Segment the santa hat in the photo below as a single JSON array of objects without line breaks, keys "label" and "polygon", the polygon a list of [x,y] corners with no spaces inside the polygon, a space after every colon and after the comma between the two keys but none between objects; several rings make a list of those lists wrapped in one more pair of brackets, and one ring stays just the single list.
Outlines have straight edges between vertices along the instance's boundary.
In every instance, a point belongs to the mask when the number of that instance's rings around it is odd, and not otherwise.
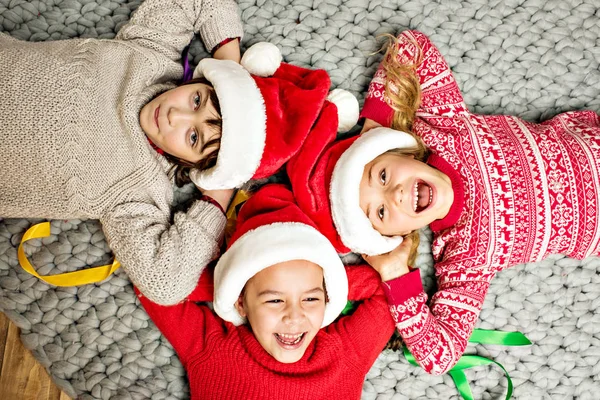
[{"label": "santa hat", "polygon": [[284,185],[272,184],[263,187],[243,205],[238,216],[236,231],[232,237],[227,250],[219,259],[214,272],[214,310],[222,318],[236,325],[241,325],[246,321],[237,311],[235,304],[248,280],[262,270],[278,263],[294,260],[307,260],[320,266],[323,270],[328,301],[325,308],[325,313],[322,327],[332,323],[346,305],[348,293],[348,281],[343,264],[329,240],[318,231],[313,223],[299,208],[294,201],[293,195]]},{"label": "santa hat", "polygon": [[287,170],[298,205],[317,225],[320,231],[328,237],[338,252],[342,253],[353,252],[370,255],[377,255],[389,252],[402,243],[402,236],[384,236],[375,230],[359,204],[359,185],[366,165],[378,156],[391,149],[416,147],[417,142],[411,134],[381,127],[372,129],[362,135],[335,141],[335,134],[329,133],[333,128],[320,127],[320,137],[310,137],[301,151],[291,159],[287,166]]},{"label": "santa hat", "polygon": [[338,113],[332,117],[337,130],[344,131],[350,129],[356,123],[359,113],[358,103],[355,97],[347,91],[336,89],[328,95],[331,82],[325,70],[310,70],[281,62],[281,54],[275,45],[260,42],[248,49],[242,59],[242,65],[229,60],[203,59],[195,69],[193,77],[204,77],[212,84],[218,97],[222,118],[222,133],[215,167],[203,171],[191,170],[190,177],[198,187],[209,190],[238,187],[249,180],[268,177],[279,170],[300,148],[314,123],[320,116],[320,111],[326,102],[334,102],[338,107]]}]

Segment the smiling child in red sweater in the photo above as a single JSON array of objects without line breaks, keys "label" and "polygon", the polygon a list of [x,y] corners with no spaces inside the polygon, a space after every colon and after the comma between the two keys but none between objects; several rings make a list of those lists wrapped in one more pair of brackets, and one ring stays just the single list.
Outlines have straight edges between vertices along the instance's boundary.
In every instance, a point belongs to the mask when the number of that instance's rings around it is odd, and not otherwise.
[{"label": "smiling child in red sweater", "polygon": [[[230,245],[217,264],[214,276],[215,293],[214,312],[207,306],[188,301],[172,306],[160,306],[140,295],[140,301],[156,325],[172,344],[188,374],[192,399],[303,399],[310,400],[330,398],[360,399],[364,378],[393,332],[394,328],[379,276],[368,266],[344,267],[330,242],[314,228],[314,224],[299,210],[290,191],[281,185],[266,185],[242,206],[238,218],[238,224]],[[336,319],[345,305],[347,298],[362,301],[353,314]],[[348,293],[348,280],[352,284]]]}]

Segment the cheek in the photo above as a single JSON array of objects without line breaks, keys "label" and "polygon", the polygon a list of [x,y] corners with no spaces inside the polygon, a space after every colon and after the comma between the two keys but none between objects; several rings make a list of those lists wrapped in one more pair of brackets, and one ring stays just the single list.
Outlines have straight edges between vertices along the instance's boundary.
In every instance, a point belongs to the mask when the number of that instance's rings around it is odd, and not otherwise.
[{"label": "cheek", "polygon": [[258,310],[254,309],[248,316],[248,319],[251,323],[252,326],[255,331],[264,333],[270,335],[275,328],[278,320],[277,315],[273,310],[262,309]]},{"label": "cheek", "polygon": [[320,306],[309,314],[309,318],[313,327],[313,328],[320,329],[324,319],[325,309],[325,305],[321,305],[323,306]]},{"label": "cheek", "polygon": [[181,130],[177,130],[166,136],[165,139],[169,147],[174,150],[179,152],[180,154],[186,150],[185,141],[185,135]]}]

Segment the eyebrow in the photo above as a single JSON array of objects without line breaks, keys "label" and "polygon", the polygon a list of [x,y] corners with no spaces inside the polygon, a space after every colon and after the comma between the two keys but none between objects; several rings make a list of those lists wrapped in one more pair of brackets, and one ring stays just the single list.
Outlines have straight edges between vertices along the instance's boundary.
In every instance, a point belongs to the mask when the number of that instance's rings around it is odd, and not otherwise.
[{"label": "eyebrow", "polygon": [[[270,295],[281,296],[285,293],[279,291],[271,290],[265,290],[257,294],[258,298],[259,297],[266,295]],[[324,291],[322,287],[316,287],[314,288],[303,292],[303,294],[307,294],[316,292],[320,292],[324,293]]]},{"label": "eyebrow", "polygon": [[309,290],[303,293],[306,294],[312,293],[316,292],[319,292],[324,293],[324,291],[322,287],[316,287],[314,288]]},{"label": "eyebrow", "polygon": [[[200,136],[199,141],[200,147],[199,145],[198,150],[199,154],[201,154],[204,152],[204,148],[206,144],[205,142],[203,130],[199,130]],[[210,93],[204,93],[202,96],[202,101],[200,106],[197,110],[201,110],[205,108],[207,103],[210,96]],[[205,91],[210,92],[210,88]]]},{"label": "eyebrow", "polygon": [[282,295],[283,293],[278,291],[270,290],[265,290],[261,292],[256,296],[260,297],[266,295]]},{"label": "eyebrow", "polygon": [[[368,175],[368,183],[369,187],[372,187],[372,173],[373,165],[371,164],[369,168]],[[366,213],[368,219],[371,220],[371,207],[370,202],[367,206]]]}]

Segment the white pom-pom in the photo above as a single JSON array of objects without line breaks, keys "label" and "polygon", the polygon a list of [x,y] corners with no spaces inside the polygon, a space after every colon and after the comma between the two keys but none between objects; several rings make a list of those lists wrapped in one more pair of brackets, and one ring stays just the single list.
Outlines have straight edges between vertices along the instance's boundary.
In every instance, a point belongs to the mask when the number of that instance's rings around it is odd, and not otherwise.
[{"label": "white pom-pom", "polygon": [[354,95],[343,89],[335,89],[329,93],[327,100],[335,104],[338,111],[338,133],[346,132],[356,125],[359,117],[359,106],[358,101]]},{"label": "white pom-pom", "polygon": [[241,65],[253,75],[264,77],[272,76],[279,67],[282,61],[282,55],[279,49],[274,44],[266,42],[259,42],[247,49],[241,60]]}]

